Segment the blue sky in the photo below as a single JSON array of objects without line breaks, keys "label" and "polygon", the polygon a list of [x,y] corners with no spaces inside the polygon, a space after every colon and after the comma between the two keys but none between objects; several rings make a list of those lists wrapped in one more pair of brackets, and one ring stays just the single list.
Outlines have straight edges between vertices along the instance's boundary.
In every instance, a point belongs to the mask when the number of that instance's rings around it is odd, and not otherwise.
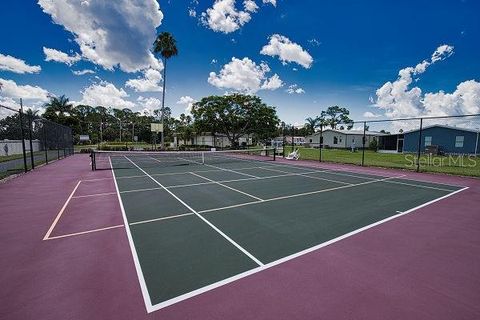
[{"label": "blue sky", "polygon": [[[46,93],[64,94],[77,103],[100,104],[119,108],[126,107],[139,111],[155,108],[160,104],[162,81],[159,77],[163,66],[148,52],[157,32],[170,31],[177,40],[180,55],[168,61],[166,103],[177,115],[185,111],[189,103],[208,95],[239,91],[258,95],[268,104],[276,107],[283,121],[300,124],[306,117],[317,115],[330,105],[347,106],[354,119],[471,113],[480,113],[480,64],[478,60],[480,49],[480,1],[314,1],[272,0],[162,1],[111,1],[89,0],[68,2],[51,0],[29,1],[6,0],[0,15],[0,27],[3,31],[0,49],[0,103],[13,106],[22,96],[28,105],[38,108],[47,100]],[[72,71],[91,70],[85,75],[74,75]]]}]

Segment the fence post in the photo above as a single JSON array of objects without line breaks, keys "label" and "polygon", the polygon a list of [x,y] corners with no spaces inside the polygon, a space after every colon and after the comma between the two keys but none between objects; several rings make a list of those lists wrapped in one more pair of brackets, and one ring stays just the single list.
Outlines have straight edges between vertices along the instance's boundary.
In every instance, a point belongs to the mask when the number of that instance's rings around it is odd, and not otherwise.
[{"label": "fence post", "polygon": [[46,132],[45,125],[46,124],[42,123],[42,130],[44,142],[45,159],[45,163],[48,164],[48,152],[47,141],[47,137]]},{"label": "fence post", "polygon": [[282,157],[285,158],[285,150],[286,144],[285,127],[285,123],[282,123],[282,132],[283,136],[282,147]]},{"label": "fence post", "polygon": [[295,127],[296,126],[292,125],[292,152],[294,151],[295,147]]},{"label": "fence post", "polygon": [[420,118],[420,122],[419,135],[418,141],[417,158],[417,166],[416,171],[419,172],[420,170],[420,156],[421,152],[422,134],[423,122],[423,118]]},{"label": "fence post", "polygon": [[362,141],[362,157],[361,166],[364,166],[365,151],[366,137],[366,122],[364,122],[363,134]]},{"label": "fence post", "polygon": [[33,140],[32,133],[32,116],[31,114],[27,116],[29,132],[29,138],[30,154],[32,170],[35,168],[34,159],[33,149],[33,145],[32,138]]},{"label": "fence post", "polygon": [[322,162],[322,152],[323,140],[322,142],[323,138],[323,125],[320,125],[320,129],[319,146],[319,162]]},{"label": "fence post", "polygon": [[24,171],[27,172],[28,170],[26,153],[25,140],[24,130],[23,123],[23,102],[21,98],[20,99],[20,105],[19,116],[21,133],[22,145],[23,156],[24,164]]}]

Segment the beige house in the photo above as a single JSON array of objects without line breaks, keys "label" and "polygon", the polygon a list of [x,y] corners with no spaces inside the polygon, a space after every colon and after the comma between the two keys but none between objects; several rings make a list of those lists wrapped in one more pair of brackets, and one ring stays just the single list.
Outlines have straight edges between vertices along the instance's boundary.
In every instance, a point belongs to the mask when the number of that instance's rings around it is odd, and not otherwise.
[{"label": "beige house", "polygon": [[[338,148],[349,149],[353,146],[356,148],[361,148],[363,144],[362,143],[362,139],[364,134],[363,130],[348,130],[326,129],[321,133],[317,132],[312,135],[307,136],[305,139],[305,147],[319,147],[321,143],[325,148]],[[378,137],[386,135],[384,133],[373,131],[366,131],[365,134],[366,139],[365,146],[368,147],[370,143],[374,140],[378,141]]]}]

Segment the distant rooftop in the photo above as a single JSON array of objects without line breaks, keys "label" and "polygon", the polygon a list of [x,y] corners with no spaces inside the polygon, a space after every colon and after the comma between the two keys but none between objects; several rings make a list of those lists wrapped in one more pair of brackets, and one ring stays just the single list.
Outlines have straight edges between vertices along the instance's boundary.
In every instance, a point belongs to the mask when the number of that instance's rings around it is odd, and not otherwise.
[{"label": "distant rooftop", "polygon": [[[362,135],[364,134],[363,130],[350,130],[330,129],[326,129],[322,131],[324,132],[331,131],[336,132],[347,135]],[[365,135],[373,135],[378,136],[387,135],[389,134],[381,132],[375,131],[365,131]],[[319,132],[315,132],[314,135],[318,135],[321,133]]]}]

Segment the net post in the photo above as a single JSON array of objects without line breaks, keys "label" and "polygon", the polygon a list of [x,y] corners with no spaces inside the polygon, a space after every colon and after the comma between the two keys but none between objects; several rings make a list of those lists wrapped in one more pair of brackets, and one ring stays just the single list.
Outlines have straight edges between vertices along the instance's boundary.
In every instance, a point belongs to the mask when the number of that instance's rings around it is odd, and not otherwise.
[{"label": "net post", "polygon": [[419,135],[418,141],[417,158],[417,165],[416,172],[419,172],[420,170],[420,158],[421,150],[422,136],[423,122],[423,118],[420,118],[420,122]]},{"label": "net post", "polygon": [[91,165],[92,171],[95,171],[96,166],[95,163],[95,155],[94,150],[92,150],[90,155],[91,159]]}]

